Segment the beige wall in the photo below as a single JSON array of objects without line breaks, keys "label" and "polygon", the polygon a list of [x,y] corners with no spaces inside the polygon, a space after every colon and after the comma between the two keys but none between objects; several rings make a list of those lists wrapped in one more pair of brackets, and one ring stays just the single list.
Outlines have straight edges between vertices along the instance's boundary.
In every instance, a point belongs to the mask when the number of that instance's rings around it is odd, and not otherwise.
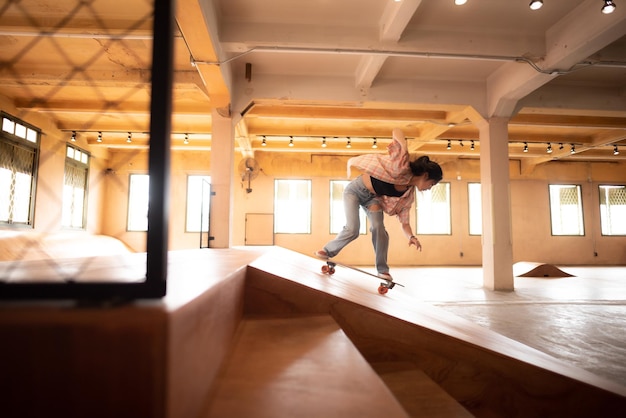
[{"label": "beige wall", "polygon": [[[598,184],[626,184],[626,163],[552,162],[538,166],[530,174],[521,174],[519,161],[512,161],[510,165],[512,231],[514,261],[537,261],[564,265],[599,264],[613,265],[626,264],[626,237],[602,237],[599,226]],[[312,179],[313,205],[312,234],[279,234],[275,236],[275,244],[309,255],[334,237],[329,232],[329,180],[345,179],[347,157],[304,153],[279,153],[257,152],[255,156],[263,171],[252,182],[252,193],[246,193],[247,184],[241,182],[237,172],[237,160],[234,169],[232,246],[245,245],[245,221],[247,213],[273,213],[274,179]],[[444,181],[451,182],[452,214],[452,236],[419,236],[424,248],[421,253],[409,248],[395,218],[385,220],[391,240],[389,260],[392,265],[481,265],[481,237],[468,235],[467,183],[479,181],[479,161],[475,159],[455,159],[450,161],[440,160],[444,170]],[[129,174],[147,173],[148,152],[139,150],[108,150],[102,147],[90,149],[85,139],[79,136],[76,145],[92,153],[90,173],[87,232],[109,235],[120,239],[136,251],[146,251],[146,234],[126,231]],[[63,183],[65,150],[68,134],[57,129],[45,118],[18,111],[0,97],[2,109],[44,130],[40,160],[35,213],[35,231],[48,233],[60,230],[61,194]],[[198,233],[185,233],[186,181],[188,174],[211,175],[210,151],[172,151],[172,166],[169,248],[174,250],[199,247]],[[551,237],[548,189],[548,183],[573,183],[582,185],[586,235],[581,237]],[[337,258],[350,264],[370,265],[374,262],[369,233],[352,243]],[[214,216],[212,222],[224,222],[228,220]],[[415,226],[415,216],[410,222]]]},{"label": "beige wall", "polygon": [[[111,170],[105,170],[106,196],[103,206],[104,215],[102,233],[120,239],[134,250],[141,252],[146,251],[146,232],[127,232],[128,193],[130,174],[148,174],[148,152],[139,150],[124,151],[120,150],[112,150],[110,154],[107,167]],[[186,212],[186,187],[188,175],[210,175],[210,152],[204,151],[181,152],[175,151],[172,154],[171,168],[170,205],[169,248],[173,250],[195,248],[199,248],[199,234],[185,232]]]},{"label": "beige wall", "polygon": [[[626,164],[553,162],[538,167],[530,174],[520,175],[519,162],[513,160],[510,164],[511,186],[511,206],[514,261],[531,261],[561,264],[626,264],[626,237],[602,237],[599,231],[598,184],[626,184]],[[312,231],[310,235],[294,234],[276,234],[275,244],[309,255],[335,236],[329,233],[329,180],[346,179],[346,158],[304,154],[281,154],[257,152],[256,157],[263,171],[252,183],[252,193],[245,193],[245,186],[235,189],[233,245],[245,245],[245,213],[273,213],[273,179],[299,178],[312,180],[313,206]],[[393,265],[481,265],[481,237],[468,235],[468,218],[467,183],[480,181],[478,160],[462,160],[441,161],[444,171],[444,181],[451,183],[452,219],[452,236],[419,236],[424,248],[421,254],[409,248],[396,219],[388,217],[386,223],[391,242],[388,261]],[[585,237],[551,237],[548,187],[549,183],[573,183],[582,185],[585,226]],[[359,238],[344,249],[338,258],[350,264],[373,264],[373,252],[369,235]],[[415,216],[410,221],[415,228]]]}]

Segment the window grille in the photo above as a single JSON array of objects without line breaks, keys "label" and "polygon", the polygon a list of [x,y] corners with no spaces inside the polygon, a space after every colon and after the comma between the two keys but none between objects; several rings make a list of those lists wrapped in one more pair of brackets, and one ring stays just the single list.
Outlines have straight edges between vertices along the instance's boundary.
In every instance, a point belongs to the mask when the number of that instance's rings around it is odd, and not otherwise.
[{"label": "window grille", "polygon": [[450,183],[444,182],[440,182],[428,191],[420,192],[416,193],[417,203],[417,233],[422,234],[451,235],[451,213],[450,190]]},{"label": "window grille", "polygon": [[8,115],[2,113],[2,130],[0,134],[0,223],[8,224],[33,226],[34,216],[35,191],[39,145],[39,131]]},{"label": "window grille", "polygon": [[553,235],[584,235],[584,229],[581,190],[580,185],[549,185],[550,194],[551,226]]},{"label": "window grille", "polygon": [[600,214],[602,235],[626,235],[626,186],[622,185],[599,185],[600,205]]}]

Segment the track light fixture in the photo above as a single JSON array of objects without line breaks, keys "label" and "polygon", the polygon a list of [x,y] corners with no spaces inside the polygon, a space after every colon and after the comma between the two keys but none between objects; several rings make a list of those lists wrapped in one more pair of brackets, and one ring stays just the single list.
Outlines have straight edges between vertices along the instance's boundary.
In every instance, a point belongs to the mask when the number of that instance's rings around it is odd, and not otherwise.
[{"label": "track light fixture", "polygon": [[614,12],[616,8],[614,1],[610,0],[604,0],[604,4],[601,10],[603,14],[609,14]]},{"label": "track light fixture", "polygon": [[189,137],[187,133],[185,133],[184,140],[184,144],[189,144]]},{"label": "track light fixture", "polygon": [[351,142],[351,141],[350,137],[347,137],[347,141],[346,148],[350,148],[352,147]]},{"label": "track light fixture", "polygon": [[327,146],[326,139],[324,136],[322,142],[321,146],[322,148],[326,148]]},{"label": "track light fixture", "polygon": [[377,139],[375,138],[373,138],[372,148],[375,149],[379,148],[378,147],[377,143]]},{"label": "track light fixture", "polygon": [[619,155],[619,150],[617,145],[614,145],[613,154],[614,155]]},{"label": "track light fixture", "polygon": [[448,140],[447,145],[447,150],[450,150],[451,148],[451,140]]},{"label": "track light fixture", "polygon": [[289,147],[293,147],[294,145],[293,136],[290,136]]},{"label": "track light fixture", "polygon": [[[612,0],[603,0],[604,4],[602,7],[601,12],[604,14],[609,14],[614,12],[616,8],[615,2]],[[536,10],[540,9],[543,5],[543,0],[531,0],[529,6],[530,10]],[[457,0],[455,0],[455,4],[459,4]],[[464,4],[464,2],[460,4]]]},{"label": "track light fixture", "polygon": [[97,141],[97,142],[101,143],[102,141],[102,132],[98,132]]},{"label": "track light fixture", "polygon": [[72,131],[71,140],[73,142],[77,141],[76,140],[76,131]]},{"label": "track light fixture", "polygon": [[267,137],[263,136],[262,143],[262,144],[260,145],[265,146],[267,145],[266,138]]},{"label": "track light fixture", "polygon": [[130,132],[128,132],[127,140],[126,141],[127,143],[131,143],[132,141],[132,133]]},{"label": "track light fixture", "polygon": [[571,143],[570,154],[574,154],[576,153],[575,146],[576,145],[572,144]]},{"label": "track light fixture", "polygon": [[552,153],[553,150],[552,149],[551,143],[548,143],[548,145],[546,151],[548,154]]},{"label": "track light fixture", "polygon": [[464,145],[462,140],[459,140],[459,144],[462,148]]},{"label": "track light fixture", "polygon": [[470,150],[474,151],[475,149],[474,140],[471,140],[471,143]]},{"label": "track light fixture", "polygon": [[559,143],[559,150],[562,150],[564,148],[563,143]]},{"label": "track light fixture", "polygon": [[527,142],[524,142],[524,145],[523,152],[527,153],[528,151],[528,146]]}]

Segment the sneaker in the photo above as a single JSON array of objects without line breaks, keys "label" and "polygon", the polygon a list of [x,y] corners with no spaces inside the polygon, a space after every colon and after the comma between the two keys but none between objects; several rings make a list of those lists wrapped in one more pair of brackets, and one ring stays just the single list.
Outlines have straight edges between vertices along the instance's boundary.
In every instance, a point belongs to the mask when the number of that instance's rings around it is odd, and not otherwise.
[{"label": "sneaker", "polygon": [[388,273],[378,273],[378,277],[385,280],[389,281],[393,281],[393,280],[392,276]]},{"label": "sneaker", "polygon": [[322,249],[315,252],[314,251],[314,255],[318,258],[323,260],[327,260],[330,258],[325,250]]}]

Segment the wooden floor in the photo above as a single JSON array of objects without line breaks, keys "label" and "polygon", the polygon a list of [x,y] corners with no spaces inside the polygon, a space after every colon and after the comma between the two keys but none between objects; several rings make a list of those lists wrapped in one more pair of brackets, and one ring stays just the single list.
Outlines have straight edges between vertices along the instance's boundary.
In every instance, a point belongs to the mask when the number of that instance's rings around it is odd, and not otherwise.
[{"label": "wooden floor", "polygon": [[[395,279],[406,284],[405,288],[392,291],[386,297],[411,303],[412,300],[439,308],[569,363],[617,383],[626,387],[626,266],[589,267],[585,266],[561,266],[561,270],[572,276],[557,277],[515,277],[515,292],[491,292],[482,287],[482,269],[478,267],[418,267],[393,269]],[[343,279],[367,289],[372,284],[365,278],[344,275]],[[517,270],[521,276],[526,270]],[[375,269],[365,266],[370,272]]]},{"label": "wooden floor", "polygon": [[[5,366],[0,391],[5,411],[15,411],[20,417],[41,416],[41,405],[61,411],[63,416],[98,416],[213,417],[229,410],[228,416],[332,416],[331,411],[341,411],[340,416],[368,416],[362,411],[387,411],[387,416],[581,416],[614,416],[626,406],[626,391],[621,370],[614,376],[597,373],[593,365],[600,357],[592,353],[589,364],[578,364],[568,359],[566,349],[575,338],[600,351],[606,349],[606,369],[623,366],[624,269],[607,270],[610,278],[589,278],[590,270],[573,269],[569,282],[532,278],[516,279],[516,291],[503,294],[482,289],[479,268],[444,269],[440,268],[394,269],[394,278],[401,283],[384,296],[377,294],[378,280],[339,268],[332,277],[321,273],[321,260],[272,246],[171,252],[169,256],[168,296],[159,301],[138,301],[131,305],[106,309],[68,307],[67,303],[0,303],[0,334],[11,343],[0,346],[0,358],[13,360]],[[556,348],[551,344],[575,328],[574,336]],[[255,401],[234,403],[233,398]],[[31,402],[34,392],[39,403]]]}]

